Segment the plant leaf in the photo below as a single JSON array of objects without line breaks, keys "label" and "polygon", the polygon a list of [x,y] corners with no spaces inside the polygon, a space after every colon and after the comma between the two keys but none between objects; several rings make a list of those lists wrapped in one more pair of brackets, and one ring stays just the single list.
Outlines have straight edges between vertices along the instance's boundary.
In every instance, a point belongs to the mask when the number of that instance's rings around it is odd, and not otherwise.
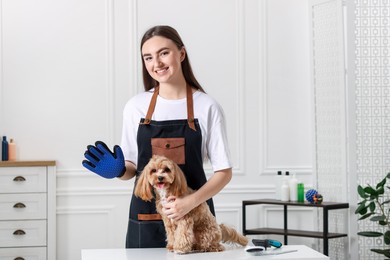
[{"label": "plant leaf", "polygon": [[367,210],[367,206],[364,204],[360,204],[362,205],[359,205],[355,212],[355,214],[359,214],[362,215],[366,214]]},{"label": "plant leaf", "polygon": [[390,257],[390,250],[388,249],[384,250],[380,249],[371,249],[371,251],[379,254],[382,254],[387,257]]},{"label": "plant leaf", "polygon": [[378,223],[382,226],[384,226],[388,224],[388,222],[386,221],[379,221]]},{"label": "plant leaf", "polygon": [[383,234],[379,232],[369,231],[365,231],[361,232],[356,233],[361,236],[370,237],[379,237],[383,235]]},{"label": "plant leaf", "polygon": [[385,256],[389,256],[386,254],[390,254],[389,253],[385,251],[387,250],[378,249],[370,249],[371,251],[377,253],[377,254],[381,254]]},{"label": "plant leaf", "polygon": [[388,249],[384,249],[386,250],[382,250],[384,255],[387,257],[390,257],[390,250]]},{"label": "plant leaf", "polygon": [[383,189],[383,187],[386,182],[386,176],[383,180],[376,185],[376,189],[379,189],[377,188],[382,187]]},{"label": "plant leaf", "polygon": [[365,186],[364,190],[367,194],[371,194],[370,195],[375,197],[376,198],[378,196],[377,191],[370,186],[366,187]]},{"label": "plant leaf", "polygon": [[365,199],[366,198],[369,196],[365,193],[364,188],[360,185],[359,184],[357,189],[359,196],[360,194],[360,197]]},{"label": "plant leaf", "polygon": [[373,215],[374,214],[376,213],[371,212],[369,213],[364,215],[359,218],[358,220],[362,220],[367,218]]},{"label": "plant leaf", "polygon": [[384,250],[385,251],[386,250],[378,249],[371,249],[371,251],[379,254],[385,254]]},{"label": "plant leaf", "polygon": [[384,241],[386,245],[390,245],[390,231],[386,231],[384,234]]},{"label": "plant leaf", "polygon": [[376,207],[375,202],[370,202],[369,207],[371,212],[374,212]]},{"label": "plant leaf", "polygon": [[375,216],[370,219],[372,221],[385,221],[386,220],[386,216],[382,215],[378,216]]}]

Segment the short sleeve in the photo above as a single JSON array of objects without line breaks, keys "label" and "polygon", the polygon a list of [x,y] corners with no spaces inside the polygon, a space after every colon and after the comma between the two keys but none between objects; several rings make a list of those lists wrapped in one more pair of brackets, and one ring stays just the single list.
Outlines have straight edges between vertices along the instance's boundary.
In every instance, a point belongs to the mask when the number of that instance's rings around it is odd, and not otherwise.
[{"label": "short sleeve", "polygon": [[227,135],[226,124],[224,112],[222,108],[219,104],[215,103],[214,105],[210,107],[210,112],[208,121],[208,131],[206,144],[207,154],[211,164],[214,172],[225,169],[232,168],[232,164],[228,140]]}]

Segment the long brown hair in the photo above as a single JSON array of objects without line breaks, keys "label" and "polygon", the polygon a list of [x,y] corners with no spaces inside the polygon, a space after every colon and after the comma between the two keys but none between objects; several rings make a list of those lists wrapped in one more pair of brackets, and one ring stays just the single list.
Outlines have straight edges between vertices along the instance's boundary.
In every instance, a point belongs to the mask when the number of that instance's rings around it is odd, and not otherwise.
[{"label": "long brown hair", "polygon": [[[146,68],[142,54],[142,48],[145,42],[151,38],[155,36],[160,36],[172,40],[180,51],[184,46],[181,38],[177,31],[173,28],[169,26],[163,25],[158,25],[160,26],[155,26],[146,31],[141,41],[141,46],[140,44],[141,52],[141,58],[143,66],[143,79],[145,92],[159,85],[159,82],[153,79],[149,74]],[[195,77],[192,70],[187,51],[185,57],[181,64],[184,77],[186,81],[190,86],[203,92],[205,92]]]}]

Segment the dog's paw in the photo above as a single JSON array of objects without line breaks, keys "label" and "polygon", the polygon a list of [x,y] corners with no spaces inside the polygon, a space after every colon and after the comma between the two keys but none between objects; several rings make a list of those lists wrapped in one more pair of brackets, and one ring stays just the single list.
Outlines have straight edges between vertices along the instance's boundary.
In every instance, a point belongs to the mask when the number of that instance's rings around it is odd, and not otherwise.
[{"label": "dog's paw", "polygon": [[181,255],[191,253],[191,251],[183,250],[174,250],[174,253]]},{"label": "dog's paw", "polygon": [[219,244],[212,246],[209,248],[208,247],[208,252],[220,252],[225,250],[225,247],[223,245]]},{"label": "dog's paw", "polygon": [[174,252],[177,254],[187,254],[193,252],[192,248],[190,247],[182,247],[178,248],[174,248]]}]

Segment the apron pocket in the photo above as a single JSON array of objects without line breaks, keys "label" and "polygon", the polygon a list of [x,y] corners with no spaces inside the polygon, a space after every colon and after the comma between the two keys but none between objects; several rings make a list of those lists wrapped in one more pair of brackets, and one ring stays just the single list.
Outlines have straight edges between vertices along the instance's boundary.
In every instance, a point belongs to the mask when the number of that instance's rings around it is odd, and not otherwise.
[{"label": "apron pocket", "polygon": [[164,225],[162,221],[140,221],[129,219],[128,226],[128,230],[126,240],[126,248],[157,248],[166,247],[166,235]]},{"label": "apron pocket", "polygon": [[159,155],[164,156],[170,159],[176,163],[176,164],[181,165],[185,164],[185,138],[152,138],[151,140],[152,150],[152,154],[155,155]]}]

